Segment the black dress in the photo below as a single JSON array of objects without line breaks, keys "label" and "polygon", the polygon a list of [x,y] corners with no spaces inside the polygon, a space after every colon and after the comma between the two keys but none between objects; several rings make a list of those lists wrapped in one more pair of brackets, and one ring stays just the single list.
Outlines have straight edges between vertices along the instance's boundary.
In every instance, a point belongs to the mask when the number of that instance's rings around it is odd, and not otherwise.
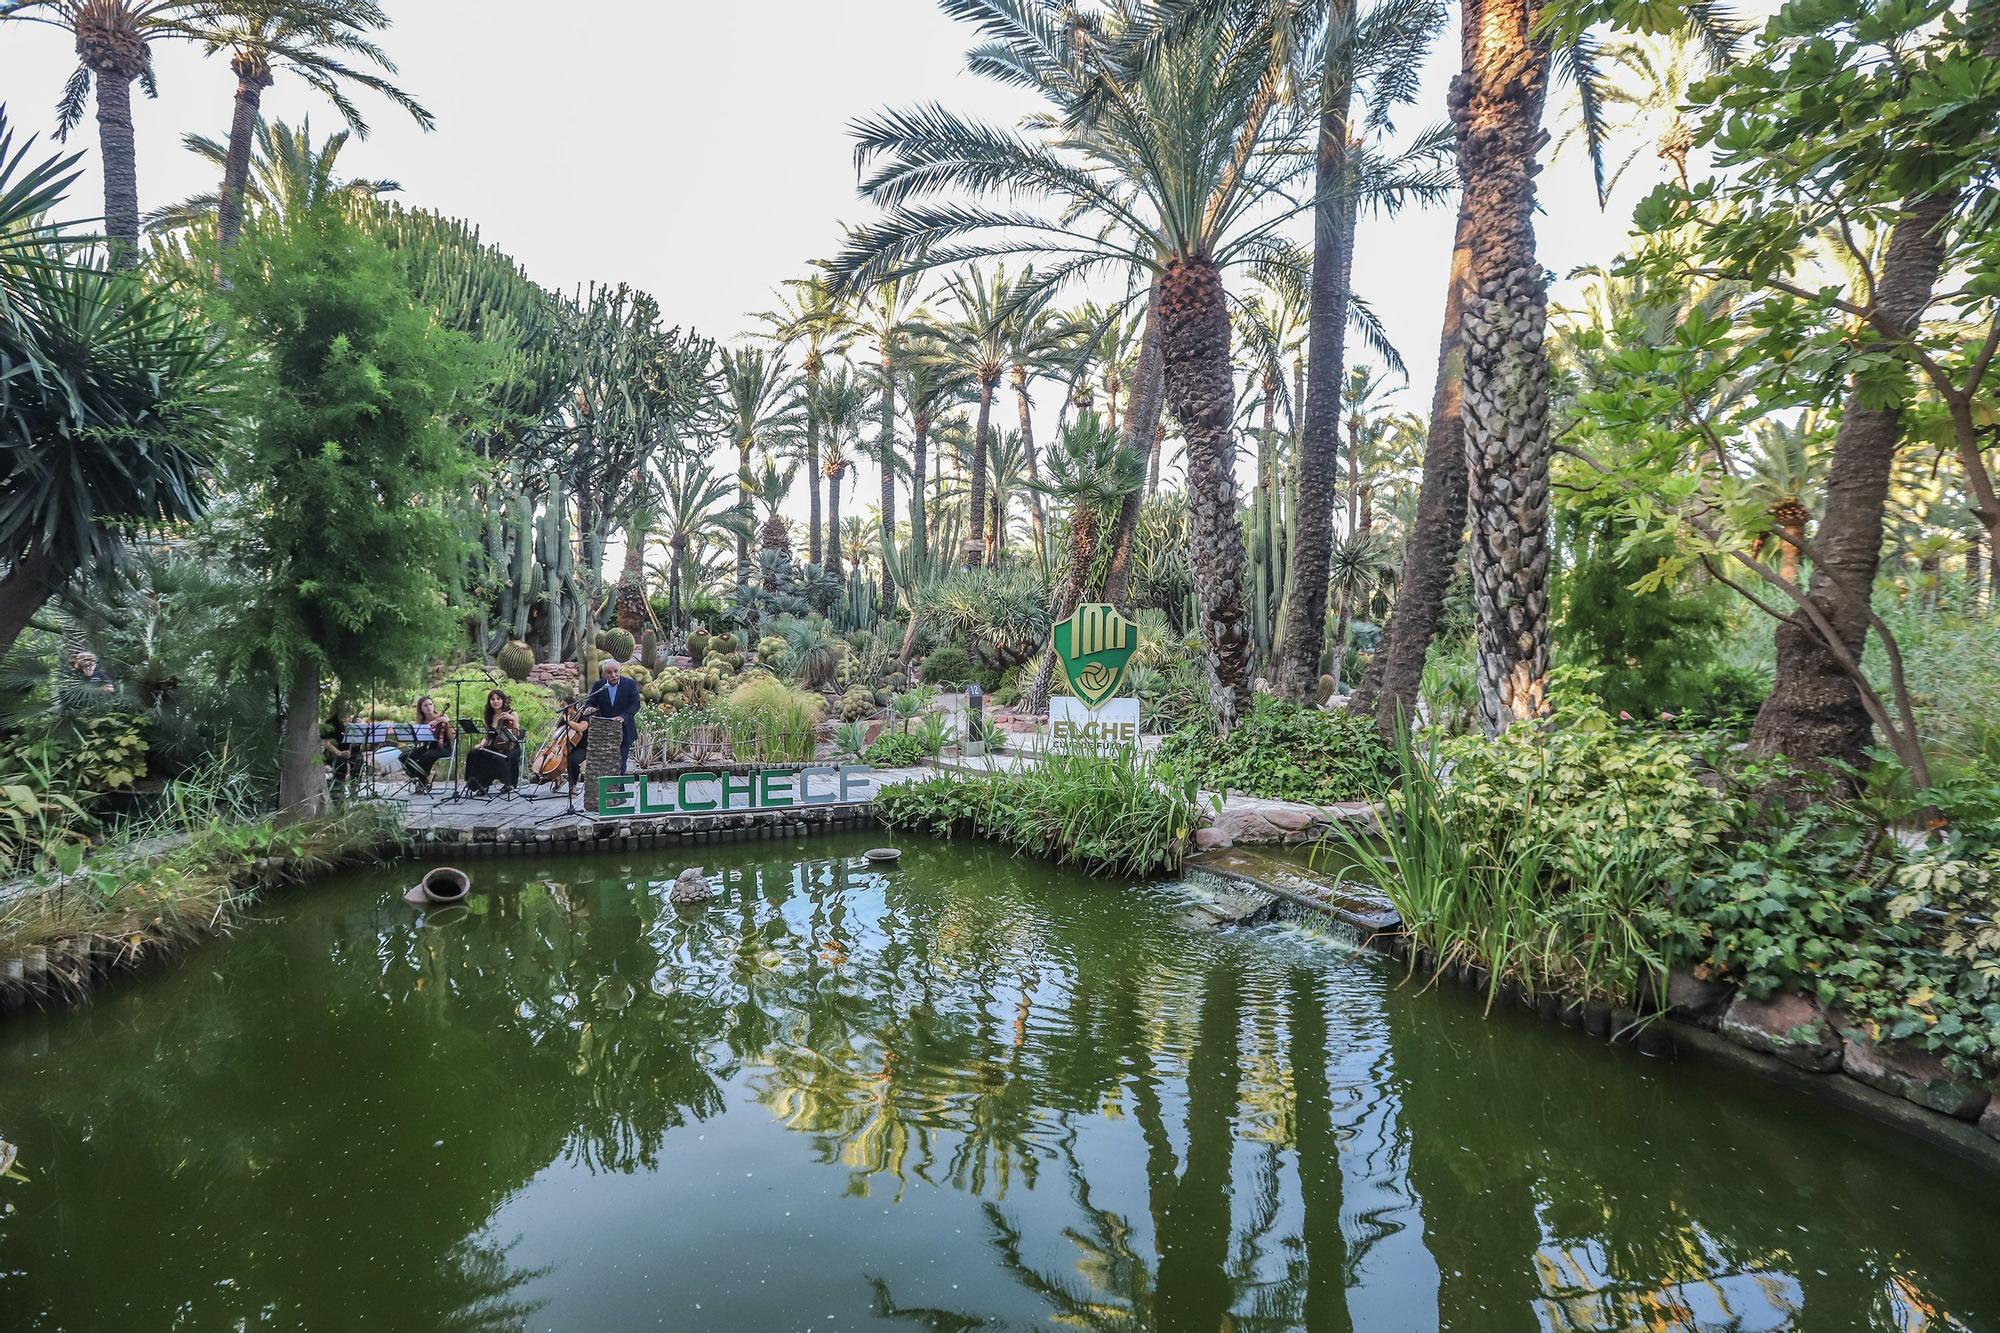
[{"label": "black dress", "polygon": [[496,783],[509,792],[517,785],[522,760],[521,735],[517,729],[503,725],[490,730],[487,743],[468,752],[466,772],[467,785],[475,795],[483,795],[488,788]]}]

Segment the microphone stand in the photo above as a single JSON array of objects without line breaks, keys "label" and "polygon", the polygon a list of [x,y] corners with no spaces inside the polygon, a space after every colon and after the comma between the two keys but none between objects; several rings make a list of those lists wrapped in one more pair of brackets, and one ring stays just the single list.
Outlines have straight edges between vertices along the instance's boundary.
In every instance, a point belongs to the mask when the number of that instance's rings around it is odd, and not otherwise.
[{"label": "microphone stand", "polygon": [[[462,698],[462,689],[465,682],[461,677],[464,668],[460,668],[451,683],[453,691],[453,711],[450,719],[455,729],[455,737],[451,767],[452,793],[438,801],[439,806],[471,798],[463,791],[461,772],[469,763],[462,745],[464,737]],[[490,667],[482,663],[469,663],[471,667],[479,671],[490,689],[498,688],[499,684]]]}]

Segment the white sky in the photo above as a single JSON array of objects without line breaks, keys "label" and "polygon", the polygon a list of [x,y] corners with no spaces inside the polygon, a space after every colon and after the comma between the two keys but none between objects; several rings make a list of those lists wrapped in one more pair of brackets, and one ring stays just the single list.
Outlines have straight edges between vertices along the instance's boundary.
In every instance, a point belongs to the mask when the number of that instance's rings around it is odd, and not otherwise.
[{"label": "white sky", "polygon": [[[404,201],[470,219],[547,287],[625,280],[658,296],[669,319],[726,342],[750,331],[778,284],[836,246],[840,221],[861,219],[846,123],[878,107],[938,99],[960,111],[1008,121],[1024,106],[1021,95],[965,74],[961,57],[975,34],[940,15],[931,0],[773,0],[715,5],[676,0],[575,0],[558,10],[527,0],[387,0],[397,25],[382,37],[406,87],[439,117],[428,135],[380,98],[361,97],[374,134],[342,153],[346,173],[401,180]],[[1356,286],[1382,316],[1411,370],[1412,384],[1393,405],[1427,412],[1452,215],[1449,206],[1365,222],[1357,243]],[[234,85],[225,63],[169,46],[157,50],[161,98],[135,102],[142,210],[215,186],[210,172],[179,145],[187,131],[226,137]],[[1616,256],[1632,206],[1660,177],[1650,149],[1641,153],[1606,213],[1598,209],[1581,147],[1564,152],[1541,176],[1543,262],[1559,274]],[[53,132],[53,105],[74,61],[67,35],[50,27],[0,23],[0,96],[21,131]],[[1454,20],[1425,68],[1423,99],[1402,114],[1405,132],[1443,118],[1444,92],[1458,48]],[[337,114],[293,79],[282,77],[265,98],[266,115],[293,121],[310,114],[317,135],[338,127]],[[72,142],[90,150],[75,201],[93,214],[102,207],[92,122]],[[872,467],[859,460],[843,510],[864,513],[879,489]],[[790,507],[803,513],[803,485]]]}]

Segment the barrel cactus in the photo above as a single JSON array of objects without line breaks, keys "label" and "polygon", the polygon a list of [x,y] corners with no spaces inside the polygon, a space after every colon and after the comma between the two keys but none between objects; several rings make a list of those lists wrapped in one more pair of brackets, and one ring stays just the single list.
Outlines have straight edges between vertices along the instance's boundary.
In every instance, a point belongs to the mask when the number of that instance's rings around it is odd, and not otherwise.
[{"label": "barrel cactus", "polygon": [[604,631],[598,636],[598,646],[621,663],[629,662],[636,644],[633,635],[623,628],[612,628]]},{"label": "barrel cactus", "polygon": [[689,635],[687,645],[689,658],[697,667],[703,663],[711,644],[711,637],[704,631],[696,630]]},{"label": "barrel cactus", "polygon": [[647,670],[656,672],[660,666],[660,658],[658,644],[658,636],[655,630],[647,628],[642,635],[640,642],[640,662]]},{"label": "barrel cactus", "polygon": [[533,652],[526,643],[516,640],[506,644],[496,656],[496,665],[513,682],[524,682],[529,679],[535,663]]}]

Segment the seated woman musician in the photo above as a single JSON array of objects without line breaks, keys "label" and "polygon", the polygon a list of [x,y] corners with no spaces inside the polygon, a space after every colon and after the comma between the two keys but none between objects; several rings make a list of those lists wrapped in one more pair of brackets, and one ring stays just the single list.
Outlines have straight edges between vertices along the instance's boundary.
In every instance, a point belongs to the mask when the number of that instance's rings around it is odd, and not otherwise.
[{"label": "seated woman musician", "polygon": [[451,755],[453,747],[453,730],[450,722],[442,713],[431,696],[425,695],[416,700],[417,724],[430,727],[431,739],[420,742],[402,756],[402,764],[418,794],[428,794],[432,789],[431,770],[438,761]]},{"label": "seated woman musician", "polygon": [[474,795],[484,795],[496,782],[502,791],[511,792],[518,784],[522,759],[523,734],[518,717],[506,692],[495,689],[488,692],[484,713],[484,734],[476,747],[467,755],[466,782]]},{"label": "seated woman musician", "polygon": [[335,786],[352,786],[360,780],[366,751],[365,745],[350,742],[347,733],[352,720],[351,711],[344,703],[336,701],[322,730],[323,753],[329,766],[329,783]]}]

